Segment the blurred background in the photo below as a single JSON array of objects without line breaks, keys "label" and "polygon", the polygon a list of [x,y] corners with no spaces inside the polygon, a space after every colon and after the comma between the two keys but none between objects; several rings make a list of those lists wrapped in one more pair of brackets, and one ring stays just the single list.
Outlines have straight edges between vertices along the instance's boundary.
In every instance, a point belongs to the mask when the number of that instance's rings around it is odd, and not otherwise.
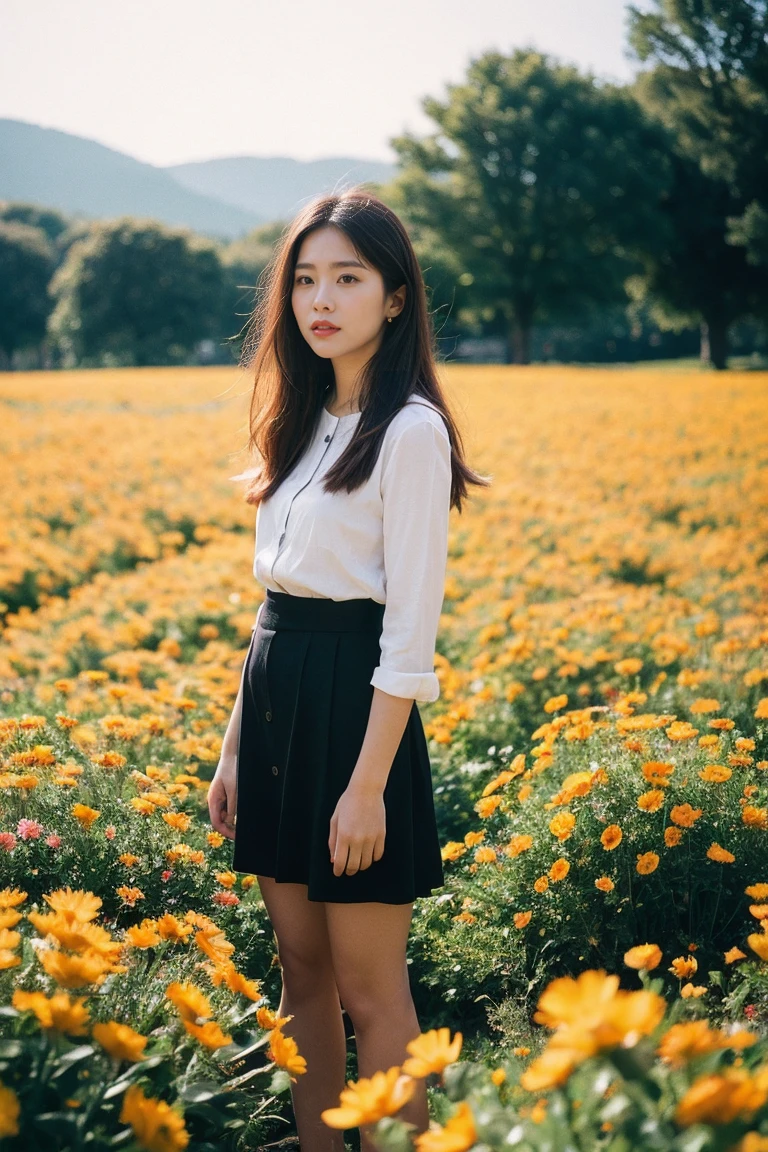
[{"label": "blurred background", "polygon": [[285,224],[310,197],[363,183],[394,208],[409,227],[425,275],[441,360],[476,363],[615,363],[693,360],[716,370],[767,366],[768,353],[768,16],[765,0],[580,0],[473,0],[395,0],[379,8],[340,0],[321,6],[302,0],[281,7],[252,0],[109,4],[80,0],[64,7],[49,0],[5,0],[0,17],[0,369],[235,364],[260,275]]}]

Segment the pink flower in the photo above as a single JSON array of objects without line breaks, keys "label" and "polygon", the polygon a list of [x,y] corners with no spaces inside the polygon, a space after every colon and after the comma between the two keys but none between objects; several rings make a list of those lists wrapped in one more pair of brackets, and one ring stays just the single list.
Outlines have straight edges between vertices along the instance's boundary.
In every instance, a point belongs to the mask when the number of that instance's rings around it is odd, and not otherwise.
[{"label": "pink flower", "polygon": [[228,890],[224,890],[215,893],[212,898],[215,903],[224,906],[232,906],[240,903],[240,899],[235,893]]},{"label": "pink flower", "polygon": [[161,878],[163,881],[167,881],[171,878],[172,874],[172,870],[164,870],[161,874]]},{"label": "pink flower", "polygon": [[747,1004],[744,1008],[744,1014],[750,1021],[756,1018],[757,1012],[754,1004]]},{"label": "pink flower", "polygon": [[55,833],[51,833],[46,837],[45,842],[48,846],[52,848],[56,848],[60,847],[62,841],[60,836]]},{"label": "pink flower", "polygon": [[17,833],[20,838],[26,841],[39,838],[43,831],[43,827],[39,822],[25,818],[21,818],[18,823],[17,828]]},{"label": "pink flower", "polygon": [[116,829],[114,825],[111,824],[106,827],[104,833],[106,839],[113,840],[116,834]]},{"label": "pink flower", "polygon": [[16,847],[16,837],[13,833],[5,832],[0,834],[0,848],[10,852]]}]

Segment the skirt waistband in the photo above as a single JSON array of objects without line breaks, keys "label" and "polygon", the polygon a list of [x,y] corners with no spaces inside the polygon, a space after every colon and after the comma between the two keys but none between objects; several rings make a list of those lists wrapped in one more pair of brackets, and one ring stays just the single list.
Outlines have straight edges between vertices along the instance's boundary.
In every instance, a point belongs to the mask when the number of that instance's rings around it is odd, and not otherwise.
[{"label": "skirt waistband", "polygon": [[337,601],[326,597],[304,597],[267,589],[264,603],[259,616],[259,626],[269,630],[295,630],[381,633],[385,605],[370,598],[356,598]]}]

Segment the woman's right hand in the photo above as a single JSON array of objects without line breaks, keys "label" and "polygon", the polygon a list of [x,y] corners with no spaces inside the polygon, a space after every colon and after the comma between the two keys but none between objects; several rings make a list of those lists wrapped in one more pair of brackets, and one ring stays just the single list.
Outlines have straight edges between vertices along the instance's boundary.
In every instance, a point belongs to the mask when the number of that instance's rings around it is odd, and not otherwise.
[{"label": "woman's right hand", "polygon": [[210,785],[207,798],[211,824],[215,830],[230,840],[235,839],[235,821],[237,802],[237,760],[234,754],[222,754],[215,774]]}]

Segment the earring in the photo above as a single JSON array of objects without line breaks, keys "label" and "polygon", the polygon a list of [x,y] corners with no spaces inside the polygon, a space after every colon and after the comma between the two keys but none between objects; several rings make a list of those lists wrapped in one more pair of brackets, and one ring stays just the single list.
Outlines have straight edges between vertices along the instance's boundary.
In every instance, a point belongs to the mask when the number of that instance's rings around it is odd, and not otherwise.
[{"label": "earring", "polygon": [[391,323],[393,318],[390,316],[387,319],[389,320],[387,321]]}]

